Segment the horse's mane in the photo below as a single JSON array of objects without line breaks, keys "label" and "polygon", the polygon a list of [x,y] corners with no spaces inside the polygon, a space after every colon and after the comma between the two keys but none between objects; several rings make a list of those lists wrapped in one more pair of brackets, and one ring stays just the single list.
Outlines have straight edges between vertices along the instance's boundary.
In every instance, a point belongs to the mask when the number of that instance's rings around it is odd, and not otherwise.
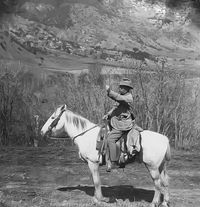
[{"label": "horse's mane", "polygon": [[69,110],[66,110],[66,120],[71,124],[72,124],[78,128],[85,129],[90,123],[91,125],[91,122],[85,118],[80,115],[77,114]]}]

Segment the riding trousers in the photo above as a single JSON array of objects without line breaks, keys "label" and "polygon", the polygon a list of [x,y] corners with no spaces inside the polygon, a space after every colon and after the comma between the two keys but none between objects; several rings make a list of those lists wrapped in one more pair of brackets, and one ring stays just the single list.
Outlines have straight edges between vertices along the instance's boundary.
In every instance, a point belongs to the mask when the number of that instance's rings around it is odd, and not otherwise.
[{"label": "riding trousers", "polygon": [[116,143],[123,135],[127,134],[127,131],[123,131],[117,130],[113,128],[109,133],[107,138],[108,144],[108,146],[110,158],[111,161],[118,161],[120,156],[120,148],[118,148]]}]

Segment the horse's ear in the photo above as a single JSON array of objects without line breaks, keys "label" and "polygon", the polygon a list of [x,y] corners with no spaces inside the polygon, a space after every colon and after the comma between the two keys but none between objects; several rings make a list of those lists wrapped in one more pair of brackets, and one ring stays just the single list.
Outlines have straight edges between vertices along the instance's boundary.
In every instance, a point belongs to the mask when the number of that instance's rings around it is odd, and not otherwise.
[{"label": "horse's ear", "polygon": [[67,110],[67,105],[65,104],[61,107],[61,111],[63,111]]}]

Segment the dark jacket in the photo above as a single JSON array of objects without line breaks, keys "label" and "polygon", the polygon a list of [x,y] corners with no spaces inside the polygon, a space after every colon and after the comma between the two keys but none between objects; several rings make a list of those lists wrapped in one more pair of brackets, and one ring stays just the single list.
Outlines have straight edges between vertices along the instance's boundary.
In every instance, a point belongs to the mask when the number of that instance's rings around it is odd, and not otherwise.
[{"label": "dark jacket", "polygon": [[133,126],[133,120],[131,110],[131,106],[133,103],[133,97],[131,93],[129,93],[129,92],[124,95],[122,95],[111,90],[109,90],[108,89],[107,94],[109,97],[117,102],[113,108],[108,112],[108,115],[110,119],[110,123],[112,127],[118,130],[126,131],[131,129]]}]

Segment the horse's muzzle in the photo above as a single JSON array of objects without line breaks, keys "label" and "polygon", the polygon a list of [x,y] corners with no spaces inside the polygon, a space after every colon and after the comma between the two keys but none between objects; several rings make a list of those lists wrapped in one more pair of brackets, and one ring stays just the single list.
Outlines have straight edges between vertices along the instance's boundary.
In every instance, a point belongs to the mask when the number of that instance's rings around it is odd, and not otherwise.
[{"label": "horse's muzzle", "polygon": [[50,125],[48,129],[45,133],[42,129],[40,132],[40,133],[43,138],[46,137],[47,137],[51,136],[52,132],[52,128]]}]

